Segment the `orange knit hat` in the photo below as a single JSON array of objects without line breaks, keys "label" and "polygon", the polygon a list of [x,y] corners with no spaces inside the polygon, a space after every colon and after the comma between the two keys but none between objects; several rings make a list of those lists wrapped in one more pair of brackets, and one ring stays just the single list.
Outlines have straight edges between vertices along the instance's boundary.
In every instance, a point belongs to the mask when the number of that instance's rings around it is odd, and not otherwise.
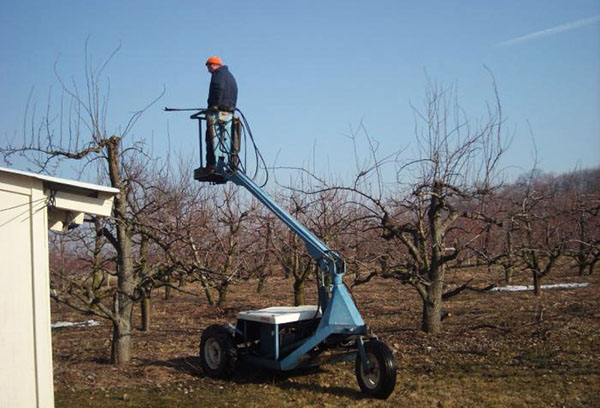
[{"label": "orange knit hat", "polygon": [[221,59],[217,56],[210,56],[206,62],[206,65],[213,64],[218,65],[222,65]]}]

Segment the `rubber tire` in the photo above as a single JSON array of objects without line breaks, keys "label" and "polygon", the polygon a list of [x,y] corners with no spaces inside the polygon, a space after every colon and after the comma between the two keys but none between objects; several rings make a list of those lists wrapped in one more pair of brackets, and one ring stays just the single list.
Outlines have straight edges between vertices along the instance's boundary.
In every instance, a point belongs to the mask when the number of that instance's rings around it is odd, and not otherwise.
[{"label": "rubber tire", "polygon": [[199,349],[201,367],[206,375],[213,378],[228,378],[232,376],[234,372],[237,359],[237,349],[230,331],[221,325],[211,325],[204,330],[202,334]]},{"label": "rubber tire", "polygon": [[371,368],[377,370],[379,373],[372,378],[367,378],[362,367],[362,361],[358,353],[355,366],[355,371],[359,386],[362,392],[372,397],[380,399],[387,399],[394,389],[396,382],[396,367],[392,352],[385,343],[378,340],[371,340],[365,343],[365,352],[369,361],[372,365]]}]

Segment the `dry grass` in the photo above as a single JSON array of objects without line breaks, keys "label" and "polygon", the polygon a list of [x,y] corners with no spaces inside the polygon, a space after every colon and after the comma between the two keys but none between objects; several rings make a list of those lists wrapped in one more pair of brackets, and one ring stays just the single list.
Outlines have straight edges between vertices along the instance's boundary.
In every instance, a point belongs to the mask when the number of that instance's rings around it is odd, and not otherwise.
[{"label": "dry grass", "polygon": [[[599,330],[600,326],[600,283],[597,276],[576,277],[563,274],[544,283],[591,281],[592,286],[584,289],[545,291],[540,299],[527,292],[464,293],[446,303],[446,311],[452,315],[444,321],[444,332],[439,335],[427,335],[419,331],[420,303],[413,290],[394,281],[376,279],[355,289],[354,295],[365,320],[393,350],[399,370],[397,388],[387,401],[373,401],[360,394],[351,363],[326,366],[315,370],[280,375],[242,366],[233,379],[224,382],[203,377],[196,357],[201,330],[212,323],[234,321],[237,311],[292,303],[291,281],[275,277],[268,282],[262,294],[256,295],[253,282],[234,285],[227,308],[209,307],[203,299],[180,293],[168,301],[163,301],[157,293],[153,299],[153,319],[151,332],[136,331],[134,335],[134,362],[125,368],[108,365],[110,325],[106,323],[99,327],[58,330],[53,332],[56,400],[56,407],[196,407],[200,406],[259,407],[373,407],[579,407],[600,406]],[[88,319],[54,304],[53,320],[79,320]],[[314,288],[307,285],[309,302],[314,302]],[[529,283],[524,276],[518,283]]]}]

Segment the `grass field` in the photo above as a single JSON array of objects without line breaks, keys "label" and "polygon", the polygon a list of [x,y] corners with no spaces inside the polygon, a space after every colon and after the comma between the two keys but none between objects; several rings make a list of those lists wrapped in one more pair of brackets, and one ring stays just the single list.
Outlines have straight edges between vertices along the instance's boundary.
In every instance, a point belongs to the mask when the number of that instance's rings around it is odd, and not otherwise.
[{"label": "grass field", "polygon": [[[291,280],[272,277],[261,294],[257,296],[253,282],[244,282],[234,285],[226,308],[209,307],[203,298],[179,293],[166,302],[157,292],[152,300],[152,326],[149,332],[135,331],[134,336],[134,360],[129,366],[117,367],[108,364],[111,325],[106,322],[96,327],[55,330],[53,334],[55,397],[57,407],[500,407],[600,407],[600,280],[597,275],[579,277],[564,273],[547,278],[544,283],[573,282],[591,282],[589,288],[545,291],[539,299],[529,292],[497,292],[491,293],[465,292],[445,304],[446,317],[442,334],[430,335],[420,332],[420,303],[415,291],[394,281],[377,279],[355,288],[354,295],[363,317],[377,335],[392,348],[398,368],[397,386],[387,401],[372,400],[361,395],[354,373],[354,363],[330,365],[283,375],[241,366],[231,380],[215,380],[203,376],[197,359],[199,338],[203,329],[212,323],[233,322],[238,311],[277,305],[290,305],[293,298]],[[78,315],[62,306],[53,304],[53,320],[86,320],[90,317]],[[309,303],[315,303],[312,285],[306,285]],[[516,278],[516,284],[530,284],[526,277]]]}]

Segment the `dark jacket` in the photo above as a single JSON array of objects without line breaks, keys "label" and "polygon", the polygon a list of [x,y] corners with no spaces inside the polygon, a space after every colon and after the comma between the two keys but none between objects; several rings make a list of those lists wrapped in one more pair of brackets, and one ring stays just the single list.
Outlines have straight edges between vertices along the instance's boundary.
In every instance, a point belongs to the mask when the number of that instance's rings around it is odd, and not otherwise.
[{"label": "dark jacket", "polygon": [[217,106],[220,110],[232,111],[236,108],[238,90],[237,89],[237,85],[234,77],[229,71],[227,66],[222,66],[212,73],[207,103],[209,108]]}]

